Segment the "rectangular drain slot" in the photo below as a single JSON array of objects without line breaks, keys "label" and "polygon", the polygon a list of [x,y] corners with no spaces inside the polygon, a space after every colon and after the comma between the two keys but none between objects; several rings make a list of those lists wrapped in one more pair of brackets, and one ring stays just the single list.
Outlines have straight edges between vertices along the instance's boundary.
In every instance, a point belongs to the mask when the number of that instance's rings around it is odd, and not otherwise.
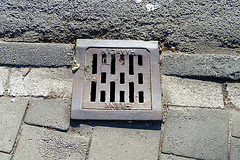
[{"label": "rectangular drain slot", "polygon": [[144,93],[145,92],[141,91],[139,93],[139,103],[144,103]]},{"label": "rectangular drain slot", "polygon": [[132,103],[134,102],[134,83],[133,82],[129,82],[129,102]]},{"label": "rectangular drain slot", "polygon": [[120,100],[118,101],[122,102],[125,102],[125,92],[124,91],[120,91]]},{"label": "rectangular drain slot", "polygon": [[132,75],[134,74],[134,56],[133,55],[129,55],[129,74]]},{"label": "rectangular drain slot", "polygon": [[121,65],[124,65],[125,63],[124,55],[120,55],[120,57],[119,61]]},{"label": "rectangular drain slot", "polygon": [[100,100],[101,102],[105,102],[106,91],[105,93],[105,91],[101,91],[100,94]]},{"label": "rectangular drain slot", "polygon": [[115,82],[110,82],[110,102],[114,102],[115,100]]},{"label": "rectangular drain slot", "polygon": [[101,75],[101,83],[106,83],[106,72],[102,72]]},{"label": "rectangular drain slot", "polygon": [[144,74],[140,73],[138,75],[138,82],[139,84],[143,84],[143,75]]},{"label": "rectangular drain slot", "polygon": [[143,65],[143,62],[142,55],[138,55],[138,65],[141,66]]},{"label": "rectangular drain slot", "polygon": [[92,67],[92,74],[97,74],[97,54],[93,54]]},{"label": "rectangular drain slot", "polygon": [[115,74],[115,55],[111,55],[111,74]]},{"label": "rectangular drain slot", "polygon": [[125,82],[125,73],[120,73],[120,84],[124,84]]},{"label": "rectangular drain slot", "polygon": [[102,54],[102,64],[105,65],[107,64],[107,58],[106,54]]},{"label": "rectangular drain slot", "polygon": [[94,81],[92,81],[91,84],[91,102],[95,102],[96,100],[96,87],[97,83]]}]

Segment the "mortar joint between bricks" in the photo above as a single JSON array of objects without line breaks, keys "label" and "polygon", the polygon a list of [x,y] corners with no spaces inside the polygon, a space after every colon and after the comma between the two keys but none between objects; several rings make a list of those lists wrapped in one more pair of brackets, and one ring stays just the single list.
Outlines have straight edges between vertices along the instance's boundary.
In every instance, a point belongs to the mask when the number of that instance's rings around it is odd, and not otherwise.
[{"label": "mortar joint between bricks", "polygon": [[17,136],[16,137],[15,142],[13,146],[11,151],[10,152],[11,156],[12,154],[11,160],[12,160],[12,159],[14,155],[15,150],[16,152],[16,148],[18,144],[21,134],[24,124],[25,126],[24,119],[26,115],[26,113],[29,107],[30,103],[30,99],[28,99],[27,107],[26,107],[24,115],[23,114],[22,122],[18,130]]},{"label": "mortar joint between bricks", "polygon": [[85,160],[88,160],[89,156],[90,149],[92,141],[92,138],[90,138],[87,151],[86,150],[86,155]]},{"label": "mortar joint between bricks", "polygon": [[162,147],[163,141],[164,129],[167,117],[168,105],[166,102],[165,104],[163,100],[163,118],[161,126],[161,130],[160,141],[159,150],[158,159],[160,159]]},{"label": "mortar joint between bricks", "polygon": [[236,106],[232,103],[230,97],[229,99],[229,94],[227,90],[228,84],[230,82],[224,82],[222,86],[223,101],[224,103],[224,109],[229,110],[235,110],[236,108]]},{"label": "mortar joint between bricks", "polygon": [[43,128],[54,131],[63,132],[61,133],[66,133],[69,131],[67,130],[63,130],[51,127],[50,125],[50,127],[46,126],[43,126],[30,123],[26,122],[23,123],[29,126],[31,126]]},{"label": "mortar joint between bricks", "polygon": [[232,131],[232,114],[230,111],[229,118],[229,133],[228,146],[228,160],[230,160],[230,153],[231,145]]},{"label": "mortar joint between bricks", "polygon": [[4,91],[3,96],[8,96],[9,94],[9,85],[11,72],[11,68],[10,67],[6,67],[7,70],[8,68],[8,73],[6,82],[3,87],[4,87]]}]

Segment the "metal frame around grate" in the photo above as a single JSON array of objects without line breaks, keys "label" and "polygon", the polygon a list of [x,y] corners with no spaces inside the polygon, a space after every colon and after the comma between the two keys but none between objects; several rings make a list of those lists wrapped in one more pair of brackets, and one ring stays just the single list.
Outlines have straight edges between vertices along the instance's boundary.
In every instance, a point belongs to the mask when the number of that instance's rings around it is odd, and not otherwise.
[{"label": "metal frame around grate", "polygon": [[[115,119],[120,120],[162,120],[162,114],[161,90],[160,85],[160,71],[158,45],[157,42],[132,41],[126,40],[122,41],[118,40],[81,40],[77,40],[76,51],[76,57],[77,63],[80,63],[83,69],[76,72],[74,76],[73,97],[72,101],[71,118],[76,119],[106,119],[111,120]],[[133,97],[130,96],[132,88],[130,84],[134,84]],[[106,82],[102,82],[102,72],[105,79]],[[119,75],[124,73],[124,79]],[[131,59],[133,59],[133,63],[130,63]],[[111,85],[115,87],[111,90]],[[116,63],[113,64],[113,58]]]}]

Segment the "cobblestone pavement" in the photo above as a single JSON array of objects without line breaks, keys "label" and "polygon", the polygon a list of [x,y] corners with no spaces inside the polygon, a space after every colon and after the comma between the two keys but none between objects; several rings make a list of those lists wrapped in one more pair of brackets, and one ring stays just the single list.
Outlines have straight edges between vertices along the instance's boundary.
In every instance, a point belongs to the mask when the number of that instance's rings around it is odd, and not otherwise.
[{"label": "cobblestone pavement", "polygon": [[[217,69],[222,76],[216,75],[204,71],[204,77],[190,77],[191,75],[183,77],[179,77],[177,73],[163,72],[161,79],[164,105],[164,118],[162,122],[145,121],[82,121],[70,120],[70,115],[72,84],[73,73],[69,67],[69,62],[60,66],[51,67],[34,66],[20,66],[15,61],[13,65],[9,62],[0,66],[0,153],[0,160],[46,159],[97,160],[141,160],[183,160],[206,159],[236,160],[240,159],[240,84],[236,69],[235,72],[234,79],[228,76],[232,73],[224,72],[225,67]],[[239,57],[235,57],[237,64],[239,61]],[[66,54],[69,54],[69,47],[67,47]],[[224,61],[223,64],[227,65],[228,61]],[[165,70],[167,66],[162,66]],[[240,63],[235,65],[236,68]],[[219,60],[218,56],[215,59]]]}]

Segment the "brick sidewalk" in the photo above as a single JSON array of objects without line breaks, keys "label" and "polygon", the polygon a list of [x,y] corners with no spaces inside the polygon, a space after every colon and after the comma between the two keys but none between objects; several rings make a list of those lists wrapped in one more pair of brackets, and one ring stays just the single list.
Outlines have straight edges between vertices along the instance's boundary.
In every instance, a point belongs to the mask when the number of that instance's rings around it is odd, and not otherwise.
[{"label": "brick sidewalk", "polygon": [[111,159],[118,160],[127,159],[162,160],[171,159],[175,160],[210,159],[236,160],[240,158],[240,81],[216,80],[196,79],[184,78],[173,76],[162,75],[163,98],[165,105],[165,116],[163,122],[91,121],[76,121],[70,120],[70,115],[72,84],[72,80],[73,74],[71,69],[63,66],[56,68],[38,67],[32,68],[28,74],[29,67],[17,67],[9,66],[0,66],[0,114],[2,115],[0,121],[0,159],[6,160],[11,159],[17,160],[28,159],[32,160],[39,159],[73,159],[106,160]]}]

